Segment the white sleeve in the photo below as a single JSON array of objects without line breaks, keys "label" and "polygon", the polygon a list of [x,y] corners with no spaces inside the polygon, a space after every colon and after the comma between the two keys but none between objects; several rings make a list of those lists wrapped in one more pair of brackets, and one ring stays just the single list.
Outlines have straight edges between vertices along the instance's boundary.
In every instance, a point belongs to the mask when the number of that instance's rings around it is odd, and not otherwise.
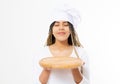
[{"label": "white sleeve", "polygon": [[80,84],[90,84],[89,77],[89,61],[87,53],[83,48],[79,48],[81,49],[78,49],[78,53],[80,57],[85,63],[83,66],[83,75],[82,73],[83,78]]},{"label": "white sleeve", "polygon": [[38,62],[39,62],[38,58],[39,60],[39,56],[35,56],[33,60],[33,84],[40,84],[39,80],[39,76],[41,71],[41,69]]},{"label": "white sleeve", "polygon": [[38,52],[33,58],[33,84],[41,84],[39,80],[39,76],[43,69],[44,68],[40,67],[39,63],[40,59],[44,58],[46,55],[44,53],[47,51],[46,48],[41,47],[41,51],[43,52]]}]

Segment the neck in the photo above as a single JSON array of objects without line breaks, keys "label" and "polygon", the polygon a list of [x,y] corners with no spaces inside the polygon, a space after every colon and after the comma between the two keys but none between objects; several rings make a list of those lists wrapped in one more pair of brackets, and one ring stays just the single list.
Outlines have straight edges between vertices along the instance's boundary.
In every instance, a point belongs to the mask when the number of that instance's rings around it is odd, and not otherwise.
[{"label": "neck", "polygon": [[61,41],[56,41],[54,45],[60,48],[63,48],[69,46],[68,41],[64,41],[60,42]]}]

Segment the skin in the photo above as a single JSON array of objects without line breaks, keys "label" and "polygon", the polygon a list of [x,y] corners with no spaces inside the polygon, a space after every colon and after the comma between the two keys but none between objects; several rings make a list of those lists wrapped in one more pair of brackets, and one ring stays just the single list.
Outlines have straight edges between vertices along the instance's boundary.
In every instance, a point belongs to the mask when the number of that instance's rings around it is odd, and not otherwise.
[{"label": "skin", "polygon": [[39,79],[41,83],[42,84],[47,84],[49,78],[50,72],[51,71],[47,69],[43,69],[39,77]]},{"label": "skin", "polygon": [[[65,21],[56,21],[56,22],[53,27],[53,34],[56,39],[54,44],[49,46],[49,48],[53,56],[59,56],[57,55],[62,56],[70,56],[73,50],[73,46],[69,45],[68,42],[68,38],[70,34],[70,31],[68,23]],[[50,69],[43,69],[42,73],[40,75],[39,79],[42,84],[47,84],[49,77],[50,73]],[[73,76],[76,83],[77,84],[79,84],[83,78],[81,72],[79,72],[78,68],[73,69],[71,71]]]}]

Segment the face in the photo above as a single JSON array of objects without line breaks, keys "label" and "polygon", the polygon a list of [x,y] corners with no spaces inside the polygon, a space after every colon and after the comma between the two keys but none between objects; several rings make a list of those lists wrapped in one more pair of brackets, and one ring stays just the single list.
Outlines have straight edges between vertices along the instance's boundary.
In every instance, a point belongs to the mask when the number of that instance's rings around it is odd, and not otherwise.
[{"label": "face", "polygon": [[53,34],[54,36],[57,41],[67,41],[70,34],[70,32],[69,25],[67,21],[56,21],[53,27]]}]

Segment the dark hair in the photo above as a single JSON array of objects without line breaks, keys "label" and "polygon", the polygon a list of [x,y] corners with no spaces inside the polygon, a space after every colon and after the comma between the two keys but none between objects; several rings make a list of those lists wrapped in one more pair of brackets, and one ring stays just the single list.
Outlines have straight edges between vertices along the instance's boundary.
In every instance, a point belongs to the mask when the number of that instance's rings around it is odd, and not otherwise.
[{"label": "dark hair", "polygon": [[[79,40],[76,32],[73,26],[70,22],[68,22],[71,33],[69,37],[68,38],[68,44],[71,45],[77,46],[80,47],[82,46]],[[47,46],[51,45],[55,43],[55,38],[52,33],[54,32],[52,30],[55,23],[55,21],[50,25],[49,32],[49,33],[46,44]]]}]

